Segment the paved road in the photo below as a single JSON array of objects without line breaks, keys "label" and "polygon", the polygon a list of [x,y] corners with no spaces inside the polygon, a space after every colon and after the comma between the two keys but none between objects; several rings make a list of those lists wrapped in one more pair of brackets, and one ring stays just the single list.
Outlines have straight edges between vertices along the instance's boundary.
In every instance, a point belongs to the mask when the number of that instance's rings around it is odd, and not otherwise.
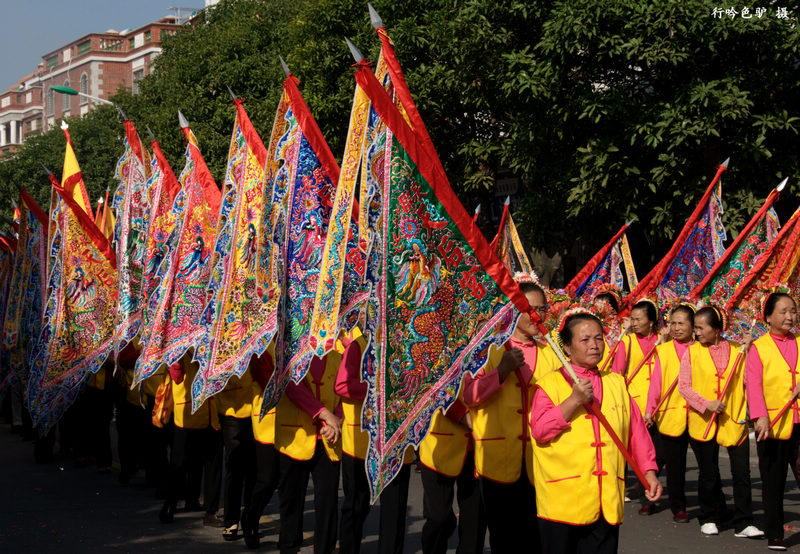
[{"label": "paved road", "polygon": [[[154,498],[152,489],[144,488],[141,476],[136,476],[126,488],[117,483],[118,466],[115,461],[113,474],[99,474],[92,468],[74,468],[70,460],[59,460],[39,466],[33,462],[32,445],[11,434],[9,425],[2,424],[0,428],[0,546],[0,552],[82,552],[105,551],[133,552],[152,551],[189,552],[246,552],[247,548],[241,539],[232,543],[222,542],[220,530],[202,527],[202,513],[178,513],[174,525],[163,525],[158,522],[159,501]],[[702,537],[695,517],[697,509],[689,510],[693,520],[688,524],[674,524],[664,502],[659,512],[649,517],[637,516],[638,501],[626,504],[626,519],[621,531],[620,552],[739,552],[766,551],[766,541],[733,538],[733,529],[722,525],[720,536]],[[418,473],[412,472],[409,499],[408,530],[405,553],[419,552],[422,523],[422,488]],[[794,528],[786,535],[790,550],[800,552],[800,495],[793,481],[787,487],[787,523]],[[274,498],[262,519],[262,552],[275,551],[277,534],[277,504]],[[369,515],[363,549],[365,553],[373,552],[377,545],[377,509]],[[751,463],[757,524],[761,514],[761,493],[754,448]],[[688,492],[690,506],[696,503],[696,462],[689,453]],[[731,495],[728,460],[723,450],[720,456],[726,494]],[[310,492],[307,498],[305,530],[313,530],[313,508]],[[305,546],[302,553],[312,553],[312,547]],[[451,548],[455,551],[455,541],[451,539]]]}]

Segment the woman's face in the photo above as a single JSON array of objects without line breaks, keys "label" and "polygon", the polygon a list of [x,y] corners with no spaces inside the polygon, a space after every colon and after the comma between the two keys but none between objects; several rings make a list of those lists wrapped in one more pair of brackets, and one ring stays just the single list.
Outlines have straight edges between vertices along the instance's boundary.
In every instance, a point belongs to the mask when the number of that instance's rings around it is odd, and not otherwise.
[{"label": "woman's face", "polygon": [[[544,295],[537,290],[531,290],[526,293],[526,297],[532,310],[536,312],[543,321],[547,314],[547,303]],[[532,323],[528,313],[522,313],[517,323],[516,332],[526,337],[536,337],[539,333],[537,326]]]},{"label": "woman's face", "polygon": [[630,318],[631,328],[637,335],[647,336],[651,334],[653,326],[653,323],[648,318],[646,308],[637,308],[632,310]]},{"label": "woman's face", "polygon": [[766,320],[770,327],[771,332],[782,335],[790,333],[792,328],[797,324],[797,310],[793,300],[782,296],[776,303],[775,307],[771,315],[767,316]]},{"label": "woman's face", "polygon": [[710,325],[706,316],[705,315],[701,315],[695,318],[695,323],[694,330],[696,339],[703,345],[706,346],[712,345],[717,343],[721,332]]},{"label": "woman's face", "polygon": [[687,342],[691,340],[692,334],[692,325],[687,314],[682,311],[679,311],[672,314],[670,318],[670,335],[676,340],[680,342]]},{"label": "woman's face", "polygon": [[591,320],[582,320],[573,326],[572,331],[572,339],[569,344],[565,344],[564,347],[572,362],[582,367],[589,368],[595,367],[600,362],[604,351],[603,330],[601,326],[597,321]]}]

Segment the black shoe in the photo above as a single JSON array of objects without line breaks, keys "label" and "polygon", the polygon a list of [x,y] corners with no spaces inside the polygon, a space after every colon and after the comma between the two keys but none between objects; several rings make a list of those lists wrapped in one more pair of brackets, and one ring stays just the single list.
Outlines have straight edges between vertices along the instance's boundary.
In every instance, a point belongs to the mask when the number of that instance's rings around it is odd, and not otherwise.
[{"label": "black shoe", "polygon": [[253,549],[258,548],[260,543],[259,524],[258,520],[254,521],[243,521],[243,532],[244,540],[248,548]]},{"label": "black shoe", "polygon": [[776,551],[783,551],[788,550],[783,540],[779,539],[772,539],[768,541],[768,549]]},{"label": "black shoe", "polygon": [[203,520],[203,525],[207,527],[221,528],[224,527],[224,523],[222,519],[218,517],[215,513],[206,513]]},{"label": "black shoe", "polygon": [[159,519],[162,523],[166,524],[174,522],[175,506],[172,502],[165,502],[162,507],[159,513]]},{"label": "black shoe", "polygon": [[232,526],[224,529],[222,534],[224,541],[233,541],[237,540],[238,536],[238,525],[235,524]]}]

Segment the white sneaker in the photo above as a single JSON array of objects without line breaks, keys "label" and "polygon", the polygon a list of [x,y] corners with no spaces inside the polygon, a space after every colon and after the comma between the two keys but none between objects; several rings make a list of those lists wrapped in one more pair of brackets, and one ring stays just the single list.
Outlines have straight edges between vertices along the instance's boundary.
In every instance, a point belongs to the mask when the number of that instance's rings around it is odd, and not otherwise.
[{"label": "white sneaker", "polygon": [[764,532],[753,525],[750,525],[743,529],[742,531],[736,532],[734,536],[738,538],[759,538],[764,536]]},{"label": "white sneaker", "polygon": [[631,498],[626,495],[624,498],[624,502],[629,503],[627,502],[631,502]]},{"label": "white sneaker", "polygon": [[701,533],[705,535],[718,535],[718,529],[715,523],[709,522],[702,525],[700,529]]}]

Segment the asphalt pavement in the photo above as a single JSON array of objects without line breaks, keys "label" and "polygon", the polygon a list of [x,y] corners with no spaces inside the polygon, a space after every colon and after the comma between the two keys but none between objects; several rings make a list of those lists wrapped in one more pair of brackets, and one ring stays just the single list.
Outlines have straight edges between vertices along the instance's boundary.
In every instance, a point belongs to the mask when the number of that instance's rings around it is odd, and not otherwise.
[{"label": "asphalt pavement", "polygon": [[[242,538],[234,542],[223,542],[220,529],[202,526],[202,512],[184,512],[179,509],[173,524],[165,525],[157,521],[161,501],[156,499],[152,488],[145,488],[141,473],[134,477],[128,486],[122,487],[117,480],[119,466],[115,460],[111,474],[101,474],[91,467],[76,468],[71,459],[56,458],[52,463],[40,464],[34,462],[32,444],[11,433],[10,425],[1,424],[0,432],[0,552],[138,552],[151,551],[174,552],[248,552]],[[620,537],[620,553],[654,553],[675,551],[690,553],[767,551],[765,540],[736,539],[730,526],[721,525],[719,536],[705,537],[700,534],[697,521],[696,492],[697,466],[691,450],[688,455],[687,492],[691,521],[687,524],[675,524],[665,500],[660,502],[656,513],[651,516],[639,516],[637,512],[640,505],[638,499],[626,504],[626,514]],[[422,487],[419,474],[412,471],[404,553],[421,552],[422,508]],[[788,481],[785,506],[789,551],[800,551],[800,493],[790,473]],[[262,543],[259,552],[276,551],[278,508],[276,495],[268,506],[261,521]],[[378,509],[375,505],[367,519],[362,552],[373,552],[377,549]],[[761,488],[754,445],[751,443],[751,468],[756,525],[761,524]],[[302,553],[312,553],[311,534],[313,530],[313,495],[309,486],[305,517],[306,540]],[[721,449],[720,464],[728,504],[732,507],[730,472],[726,452]],[[455,535],[450,542],[450,551],[455,552],[457,541]],[[488,536],[485,551],[489,553]]]}]

